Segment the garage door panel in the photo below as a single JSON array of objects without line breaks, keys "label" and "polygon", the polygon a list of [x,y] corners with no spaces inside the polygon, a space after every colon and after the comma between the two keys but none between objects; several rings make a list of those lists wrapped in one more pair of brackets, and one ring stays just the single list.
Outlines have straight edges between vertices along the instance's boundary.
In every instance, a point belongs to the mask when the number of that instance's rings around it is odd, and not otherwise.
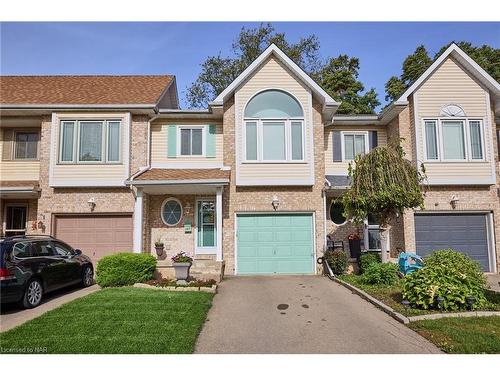
[{"label": "garage door panel", "polygon": [[424,256],[431,254],[434,250],[446,249],[451,248],[467,255],[479,263],[484,271],[489,271],[488,240],[486,221],[486,216],[483,214],[430,214],[426,215],[415,215],[415,228],[416,248],[417,254]]},{"label": "garage door panel", "polygon": [[95,264],[103,256],[118,252],[132,252],[132,247],[133,227],[131,215],[103,215],[75,216],[57,216],[55,220],[55,236],[71,245],[72,247],[81,249],[83,253],[89,256]]},{"label": "garage door panel", "polygon": [[237,270],[239,274],[270,274],[313,273],[313,238],[312,215],[308,214],[250,214],[250,215],[237,215],[238,234],[237,239]]}]

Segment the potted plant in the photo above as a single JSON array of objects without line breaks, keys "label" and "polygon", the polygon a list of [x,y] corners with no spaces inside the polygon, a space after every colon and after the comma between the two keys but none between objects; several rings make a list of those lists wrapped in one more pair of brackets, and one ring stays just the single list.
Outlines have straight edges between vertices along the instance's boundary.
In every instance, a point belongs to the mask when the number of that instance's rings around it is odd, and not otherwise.
[{"label": "potted plant", "polygon": [[176,280],[177,278],[178,283],[186,283],[189,276],[189,270],[192,264],[193,258],[188,255],[184,252],[179,252],[171,258],[175,272]]},{"label": "potted plant", "polygon": [[164,249],[164,244],[160,238],[158,238],[155,242],[155,248],[157,256],[160,257],[163,255]]},{"label": "potted plant", "polygon": [[361,241],[360,237],[357,233],[353,233],[348,236],[348,237],[350,253],[350,257],[353,258],[359,259],[359,258],[361,254]]}]

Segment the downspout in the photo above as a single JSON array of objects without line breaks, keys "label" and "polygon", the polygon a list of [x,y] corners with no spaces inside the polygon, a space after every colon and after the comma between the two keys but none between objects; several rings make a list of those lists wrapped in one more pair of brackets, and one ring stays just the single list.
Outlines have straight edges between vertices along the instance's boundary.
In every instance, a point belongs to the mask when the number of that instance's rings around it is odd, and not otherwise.
[{"label": "downspout", "polygon": [[331,183],[325,177],[325,186],[322,190],[323,201],[323,205],[324,213],[323,211],[324,216],[323,217],[324,237],[324,244],[323,251],[325,252],[327,248],[327,210],[326,193],[327,187],[331,187]]}]

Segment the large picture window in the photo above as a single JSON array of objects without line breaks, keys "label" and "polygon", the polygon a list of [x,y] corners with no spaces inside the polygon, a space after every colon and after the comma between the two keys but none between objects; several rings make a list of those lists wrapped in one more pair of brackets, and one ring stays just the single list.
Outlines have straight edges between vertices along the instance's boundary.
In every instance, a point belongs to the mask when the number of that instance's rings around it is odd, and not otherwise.
[{"label": "large picture window", "polygon": [[300,104],[291,95],[279,90],[268,90],[258,94],[251,99],[247,105],[245,111],[244,135],[245,161],[250,162],[299,162],[304,160],[304,116]]},{"label": "large picture window", "polygon": [[61,121],[60,128],[60,136],[59,161],[63,163],[116,163],[121,161],[121,122],[116,120],[101,121],[97,120],[86,120],[84,121],[70,120]]},{"label": "large picture window", "polygon": [[425,156],[427,161],[461,161],[484,160],[483,149],[483,133],[481,120],[457,119],[437,119],[433,120],[423,120]]}]

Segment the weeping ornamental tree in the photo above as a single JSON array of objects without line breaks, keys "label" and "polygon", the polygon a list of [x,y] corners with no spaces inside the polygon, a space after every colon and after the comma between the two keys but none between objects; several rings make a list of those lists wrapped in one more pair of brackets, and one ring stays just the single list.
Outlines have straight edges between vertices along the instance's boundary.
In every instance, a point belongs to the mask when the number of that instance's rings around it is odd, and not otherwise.
[{"label": "weeping ornamental tree", "polygon": [[424,182],[426,178],[423,164],[420,171],[412,162],[404,158],[405,154],[399,142],[391,142],[386,146],[374,148],[371,152],[365,155],[357,155],[353,165],[349,164],[349,173],[352,183],[350,188],[343,196],[344,214],[358,224],[362,224],[370,213],[378,219],[380,226],[382,254],[382,262],[387,261],[387,229],[393,219],[402,214],[405,209],[411,209],[419,207],[423,209],[424,203]]}]

